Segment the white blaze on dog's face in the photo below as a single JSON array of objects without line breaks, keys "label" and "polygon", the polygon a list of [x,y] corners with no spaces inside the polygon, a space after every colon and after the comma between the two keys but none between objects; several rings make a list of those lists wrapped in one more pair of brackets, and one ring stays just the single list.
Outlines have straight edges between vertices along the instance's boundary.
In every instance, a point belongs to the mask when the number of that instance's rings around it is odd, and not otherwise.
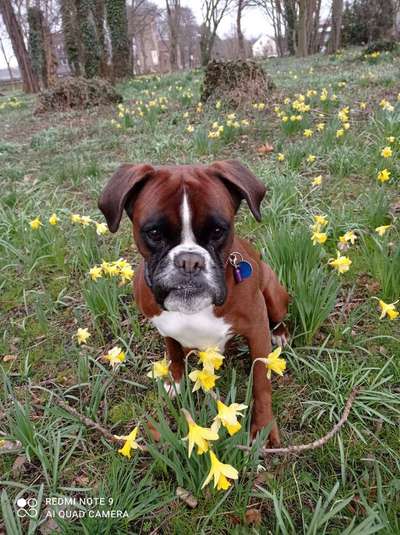
[{"label": "white blaze on dog's face", "polygon": [[[171,311],[177,311],[187,313],[194,313],[212,304],[213,300],[212,296],[213,290],[217,283],[215,279],[215,272],[216,266],[208,250],[197,243],[192,226],[192,212],[190,207],[187,193],[184,190],[180,209],[181,223],[181,243],[170,250],[168,254],[171,269],[178,271],[177,276],[180,277],[181,270],[187,275],[178,286],[178,291],[173,290],[168,295],[164,301],[164,309]],[[201,271],[206,283],[205,287],[207,287],[212,291],[194,291],[196,284],[195,282]]]},{"label": "white blaze on dog's face", "polygon": [[176,166],[155,168],[147,165],[135,166],[122,166],[113,176],[103,192],[99,205],[105,215],[111,232],[117,231],[124,207],[132,221],[135,241],[145,261],[145,279],[159,305],[165,310],[193,314],[212,305],[221,305],[225,302],[227,290],[225,276],[225,267],[233,239],[233,221],[241,200],[245,198],[255,218],[260,219],[259,207],[265,192],[264,185],[244,166],[235,160],[204,166]]}]

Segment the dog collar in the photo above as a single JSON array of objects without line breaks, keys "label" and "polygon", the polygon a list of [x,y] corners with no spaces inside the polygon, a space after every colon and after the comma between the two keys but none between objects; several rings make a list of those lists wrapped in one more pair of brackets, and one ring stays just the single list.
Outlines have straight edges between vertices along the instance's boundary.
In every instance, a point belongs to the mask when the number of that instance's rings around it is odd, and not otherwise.
[{"label": "dog collar", "polygon": [[234,273],[234,278],[236,283],[240,283],[244,280],[248,278],[252,275],[253,269],[251,263],[243,259],[242,253],[236,252],[231,252],[228,257],[229,264],[233,267]]}]

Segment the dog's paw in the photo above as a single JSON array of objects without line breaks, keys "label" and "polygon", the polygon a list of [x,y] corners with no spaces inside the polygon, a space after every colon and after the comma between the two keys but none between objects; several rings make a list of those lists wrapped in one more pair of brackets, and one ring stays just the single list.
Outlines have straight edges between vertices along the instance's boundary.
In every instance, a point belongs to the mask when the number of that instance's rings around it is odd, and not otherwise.
[{"label": "dog's paw", "polygon": [[[268,436],[266,442],[265,446],[269,448],[277,448],[281,445],[278,427],[277,427],[276,423],[274,423]],[[254,442],[258,434],[267,424],[261,426],[256,423],[251,423],[250,434],[251,442]]]},{"label": "dog's paw", "polygon": [[177,394],[179,394],[181,389],[180,382],[176,382],[172,383],[164,381],[163,384],[165,390],[170,398],[173,399],[175,398]]},{"label": "dog's paw", "polygon": [[283,347],[288,343],[289,339],[289,333],[285,325],[281,324],[276,327],[271,333],[271,341],[274,346],[278,346]]}]

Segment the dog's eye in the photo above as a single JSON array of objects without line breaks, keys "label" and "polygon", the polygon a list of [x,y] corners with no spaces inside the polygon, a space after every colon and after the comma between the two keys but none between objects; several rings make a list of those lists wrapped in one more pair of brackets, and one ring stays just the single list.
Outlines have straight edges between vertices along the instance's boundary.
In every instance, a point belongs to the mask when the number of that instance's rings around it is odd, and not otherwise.
[{"label": "dog's eye", "polygon": [[162,239],[162,235],[159,229],[155,228],[151,229],[146,233],[149,238],[153,241],[159,241]]},{"label": "dog's eye", "polygon": [[212,238],[216,240],[217,239],[221,238],[224,232],[224,230],[222,227],[216,226],[212,231]]}]

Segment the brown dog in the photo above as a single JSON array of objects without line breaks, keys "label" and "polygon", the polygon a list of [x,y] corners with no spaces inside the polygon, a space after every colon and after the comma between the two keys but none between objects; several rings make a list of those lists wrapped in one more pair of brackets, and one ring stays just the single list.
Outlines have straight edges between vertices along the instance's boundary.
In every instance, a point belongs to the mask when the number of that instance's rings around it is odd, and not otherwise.
[{"label": "brown dog", "polygon": [[[122,165],[111,178],[101,195],[99,206],[105,217],[111,232],[117,232],[124,208],[133,223],[133,235],[143,260],[137,271],[134,286],[135,299],[141,312],[152,321],[166,341],[171,373],[178,388],[184,372],[184,357],[189,350],[216,347],[222,352],[227,341],[236,334],[243,336],[247,341],[252,359],[266,357],[271,350],[271,327],[282,322],[287,312],[288,295],[269,266],[261,260],[258,252],[246,241],[234,235],[234,217],[243,198],[246,202],[255,218],[261,220],[260,205],[266,191],[264,185],[239,161],[221,161],[210,165],[153,167],[149,165]],[[271,392],[271,384],[267,377],[264,363],[256,362],[254,367],[253,388],[254,401],[251,430],[252,436],[273,420]],[[286,328],[279,324],[273,333],[280,345],[285,343],[287,335]],[[279,434],[275,423],[268,439],[272,445],[279,445]]]}]

